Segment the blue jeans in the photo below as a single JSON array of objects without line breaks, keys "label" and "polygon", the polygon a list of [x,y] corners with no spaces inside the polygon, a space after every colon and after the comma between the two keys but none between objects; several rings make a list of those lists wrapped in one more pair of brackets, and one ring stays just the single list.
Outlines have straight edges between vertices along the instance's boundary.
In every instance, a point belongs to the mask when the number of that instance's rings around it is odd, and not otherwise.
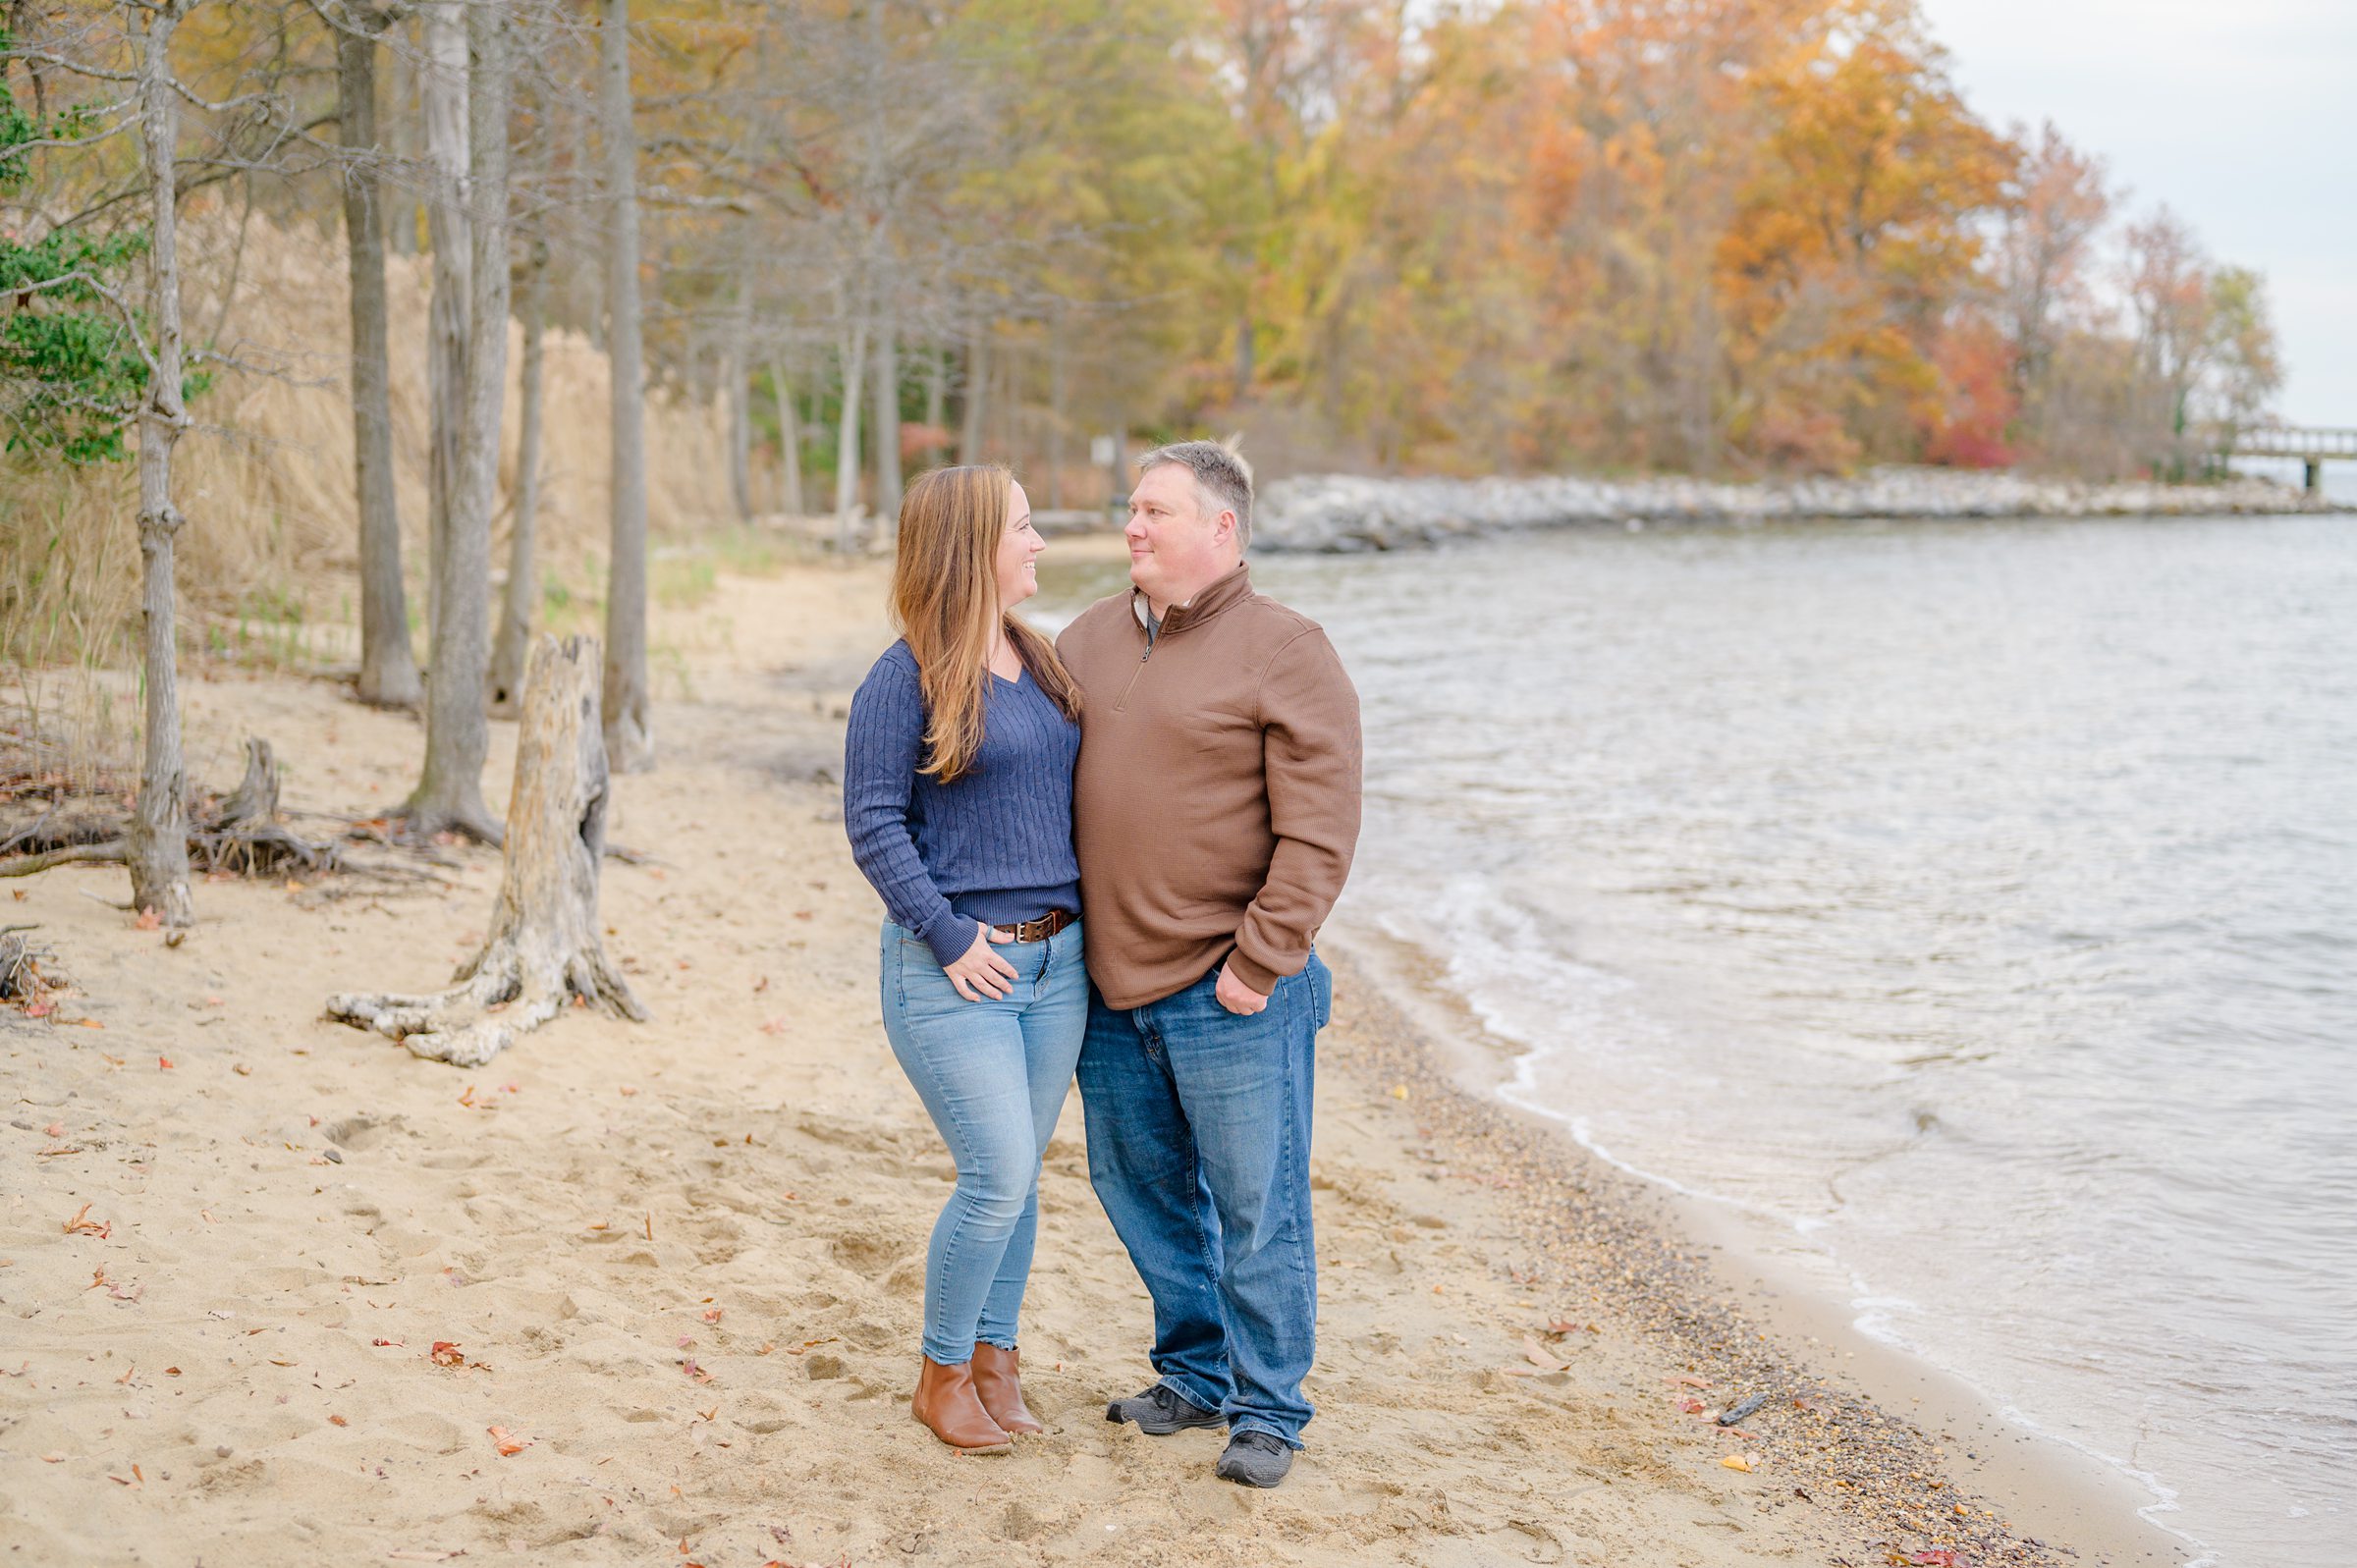
[{"label": "blue jeans", "polygon": [[1232,1015],[1215,999],[1217,969],[1178,994],[1134,1009],[1115,1009],[1091,987],[1086,1040],[1078,1062],[1092,1184],[1154,1301],[1155,1337],[1150,1360],[1162,1382],[1196,1405],[1225,1413],[1232,1433],[1261,1431],[1295,1447],[1313,1412],[1299,1386],[1315,1356],[1316,1272],[1308,1170],[1316,1034],[1332,1011],[1332,974],[1313,954],[1301,975],[1282,979],[1262,1013]]},{"label": "blue jeans", "polygon": [[955,1187],[933,1229],[927,1259],[922,1353],[940,1365],[969,1362],[976,1339],[1013,1349],[1036,1237],[1038,1173],[1081,1048],[1088,995],[1079,922],[1043,941],[992,948],[1019,972],[1007,998],[972,1002],[959,995],[927,945],[901,926],[886,920],[881,937],[881,990],[885,1027],[893,1052],[949,1147],[959,1172]]}]

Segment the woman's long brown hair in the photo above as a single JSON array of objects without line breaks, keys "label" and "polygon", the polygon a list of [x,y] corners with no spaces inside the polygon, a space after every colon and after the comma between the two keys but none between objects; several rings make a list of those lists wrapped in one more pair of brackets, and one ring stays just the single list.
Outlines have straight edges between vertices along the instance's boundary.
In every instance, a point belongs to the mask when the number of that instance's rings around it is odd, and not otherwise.
[{"label": "woman's long brown hair", "polygon": [[967,772],[982,742],[990,653],[999,624],[1030,676],[1069,718],[1078,718],[1080,693],[1048,639],[999,608],[995,561],[1007,527],[1013,474],[1004,466],[981,463],[929,469],[909,485],[902,504],[892,594],[893,619],[916,659],[928,722],[923,771],[946,784]]}]

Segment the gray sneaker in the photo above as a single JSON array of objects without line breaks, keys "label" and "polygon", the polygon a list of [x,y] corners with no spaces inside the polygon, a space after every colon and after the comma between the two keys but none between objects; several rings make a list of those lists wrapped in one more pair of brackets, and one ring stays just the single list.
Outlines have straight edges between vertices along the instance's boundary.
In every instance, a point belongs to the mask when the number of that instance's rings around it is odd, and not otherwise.
[{"label": "gray sneaker", "polygon": [[1112,1423],[1133,1422],[1149,1435],[1166,1435],[1182,1430],[1225,1426],[1225,1419],[1219,1412],[1202,1408],[1164,1384],[1158,1383],[1137,1395],[1109,1402],[1105,1418]]},{"label": "gray sneaker", "polygon": [[1293,1450],[1279,1438],[1258,1431],[1246,1431],[1233,1434],[1216,1466],[1216,1476],[1246,1486],[1265,1488],[1277,1487],[1286,1477],[1292,1461]]}]

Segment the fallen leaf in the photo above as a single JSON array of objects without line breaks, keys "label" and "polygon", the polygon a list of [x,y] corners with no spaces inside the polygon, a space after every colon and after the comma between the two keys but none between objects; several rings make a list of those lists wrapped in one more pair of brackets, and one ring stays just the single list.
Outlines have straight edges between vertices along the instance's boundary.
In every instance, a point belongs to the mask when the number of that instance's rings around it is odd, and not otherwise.
[{"label": "fallen leaf", "polygon": [[1933,1549],[1915,1551],[1907,1561],[1923,1568],[1956,1568],[1956,1553],[1951,1549]]},{"label": "fallen leaf", "polygon": [[27,1017],[36,1018],[47,1016],[55,1010],[55,1002],[42,999],[28,1002],[24,1010]]},{"label": "fallen leaf", "polygon": [[725,1309],[713,1308],[701,1314],[702,1321],[708,1324],[717,1324],[721,1321]]},{"label": "fallen leaf", "polygon": [[1679,1400],[1678,1407],[1685,1414],[1696,1416],[1704,1414],[1706,1408],[1701,1401],[1688,1396]]},{"label": "fallen leaf", "polygon": [[1402,1101],[1409,1099],[1409,1092],[1405,1084],[1395,1084],[1390,1092],[1393,1098]]},{"label": "fallen leaf", "polygon": [[119,1384],[127,1384],[131,1382],[136,1375],[137,1370],[136,1364],[127,1368],[126,1372],[114,1380]]},{"label": "fallen leaf", "polygon": [[474,1098],[474,1086],[470,1083],[457,1103],[463,1107],[473,1108],[475,1104]]},{"label": "fallen leaf", "polygon": [[239,1076],[249,1076],[251,1071],[250,1067],[244,1063],[235,1063],[232,1070]]},{"label": "fallen leaf", "polygon": [[1523,1343],[1524,1357],[1533,1365],[1550,1372],[1562,1371],[1568,1364],[1544,1347],[1535,1336],[1526,1336]]},{"label": "fallen leaf", "polygon": [[1742,1472],[1748,1473],[1754,1470],[1754,1457],[1747,1455],[1727,1455],[1722,1458],[1721,1462],[1724,1467]]},{"label": "fallen leaf", "polygon": [[406,1348],[403,1342],[387,1338],[378,1337],[372,1340],[373,1347],[393,1347]]},{"label": "fallen leaf", "polygon": [[63,1122],[51,1122],[44,1130],[45,1136],[52,1138],[63,1137],[65,1130]]},{"label": "fallen leaf", "polygon": [[692,1358],[684,1358],[682,1362],[683,1369],[691,1379],[699,1383],[708,1384],[714,1380],[711,1375],[703,1370]]},{"label": "fallen leaf", "polygon": [[160,928],[162,921],[160,911],[152,907],[141,910],[135,921],[135,929],[142,931],[153,931]]},{"label": "fallen leaf", "polygon": [[101,1222],[85,1218],[92,1204],[85,1203],[73,1218],[63,1222],[62,1228],[65,1234],[90,1234],[105,1240],[111,1233],[111,1221]]},{"label": "fallen leaf", "polygon": [[40,1456],[43,1463],[56,1464],[64,1462],[67,1457],[64,1453],[50,1453]]},{"label": "fallen leaf", "polygon": [[620,1094],[625,1098],[636,1096],[640,1092],[636,1087],[626,1085],[620,1087]]},{"label": "fallen leaf", "polygon": [[429,1354],[434,1365],[450,1368],[464,1366],[466,1359],[458,1342],[434,1341]]},{"label": "fallen leaf", "polygon": [[1677,1384],[1698,1389],[1708,1389],[1711,1385],[1709,1379],[1689,1375],[1673,1375],[1665,1377],[1665,1380]]},{"label": "fallen leaf", "polygon": [[347,1418],[338,1414],[330,1414],[327,1419],[331,1424],[341,1428],[350,1426]]},{"label": "fallen leaf", "polygon": [[518,1437],[503,1427],[493,1426],[486,1429],[502,1458],[512,1456],[529,1445],[529,1440]]},{"label": "fallen leaf", "polygon": [[1579,1325],[1573,1321],[1558,1317],[1549,1321],[1545,1331],[1554,1335],[1567,1334],[1577,1329]]}]

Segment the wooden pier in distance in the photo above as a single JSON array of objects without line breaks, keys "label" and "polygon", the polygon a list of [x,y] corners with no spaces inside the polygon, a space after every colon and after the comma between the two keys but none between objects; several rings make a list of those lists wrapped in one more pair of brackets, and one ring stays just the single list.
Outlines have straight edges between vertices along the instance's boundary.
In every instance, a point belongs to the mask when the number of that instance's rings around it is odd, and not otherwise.
[{"label": "wooden pier in distance", "polygon": [[2264,425],[2235,429],[2220,450],[2223,457],[2293,459],[2303,462],[2305,490],[2313,495],[2321,493],[2323,463],[2328,460],[2357,460],[2357,428],[2328,428]]}]

